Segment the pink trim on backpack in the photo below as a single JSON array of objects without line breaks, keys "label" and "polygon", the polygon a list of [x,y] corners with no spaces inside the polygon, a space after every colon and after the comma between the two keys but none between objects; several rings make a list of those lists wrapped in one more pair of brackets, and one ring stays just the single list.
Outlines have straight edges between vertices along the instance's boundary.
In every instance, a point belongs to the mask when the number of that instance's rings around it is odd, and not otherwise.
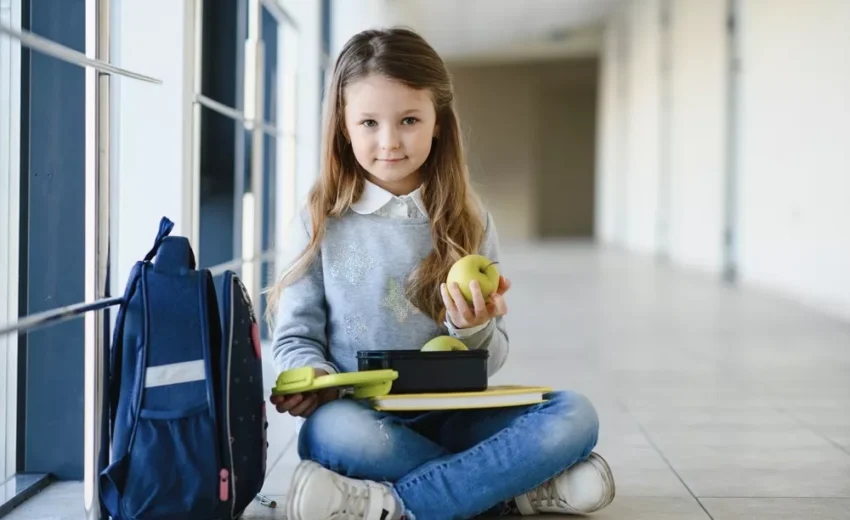
[{"label": "pink trim on backpack", "polygon": [[262,359],[259,326],[255,321],[251,327],[251,337],[254,349],[255,354],[258,359]]},{"label": "pink trim on backpack", "polygon": [[229,471],[226,469],[221,469],[219,476],[220,476],[220,480],[219,497],[221,501],[227,501],[229,498]]}]

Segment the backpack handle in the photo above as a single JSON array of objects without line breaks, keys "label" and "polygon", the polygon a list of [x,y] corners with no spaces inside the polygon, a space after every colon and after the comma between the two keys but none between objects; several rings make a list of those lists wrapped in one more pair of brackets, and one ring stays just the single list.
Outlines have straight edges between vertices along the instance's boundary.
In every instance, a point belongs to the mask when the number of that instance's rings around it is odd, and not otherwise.
[{"label": "backpack handle", "polygon": [[144,259],[147,262],[153,259],[164,239],[170,234],[174,227],[174,223],[166,217],[162,217],[157,235],[156,236],[153,246]]}]

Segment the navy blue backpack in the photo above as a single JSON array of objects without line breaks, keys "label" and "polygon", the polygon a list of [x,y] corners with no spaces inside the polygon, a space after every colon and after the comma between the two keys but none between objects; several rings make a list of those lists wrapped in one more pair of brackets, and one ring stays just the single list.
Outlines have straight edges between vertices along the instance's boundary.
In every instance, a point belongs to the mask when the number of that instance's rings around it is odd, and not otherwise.
[{"label": "navy blue backpack", "polygon": [[118,313],[108,358],[109,372],[105,400],[109,422],[102,446],[111,448],[112,454],[100,476],[101,504],[113,519],[171,519],[214,520],[238,518],[262,488],[265,477],[267,451],[265,402],[258,323],[250,300],[239,278],[231,271],[225,272],[216,283],[208,269],[196,269],[193,251],[186,237],[168,237],[174,223],[163,217],[152,250],[132,269]]}]

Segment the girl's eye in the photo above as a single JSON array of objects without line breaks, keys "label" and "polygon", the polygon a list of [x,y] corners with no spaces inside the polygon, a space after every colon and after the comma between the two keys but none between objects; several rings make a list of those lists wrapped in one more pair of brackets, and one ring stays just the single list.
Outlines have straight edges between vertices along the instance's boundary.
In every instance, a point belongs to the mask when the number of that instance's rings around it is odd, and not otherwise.
[{"label": "girl's eye", "polygon": [[407,117],[402,120],[402,123],[406,125],[410,125],[414,124],[419,121],[418,120],[417,118],[413,117]]},{"label": "girl's eye", "polygon": [[361,126],[362,125],[366,127],[372,127],[377,125],[377,122],[373,120],[369,119],[370,120],[365,120],[361,122]]}]

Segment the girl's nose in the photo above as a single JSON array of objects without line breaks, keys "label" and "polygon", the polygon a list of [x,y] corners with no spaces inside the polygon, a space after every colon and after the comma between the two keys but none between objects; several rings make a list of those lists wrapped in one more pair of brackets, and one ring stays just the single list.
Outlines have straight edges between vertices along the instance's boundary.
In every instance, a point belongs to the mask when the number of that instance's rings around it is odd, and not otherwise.
[{"label": "girl's nose", "polygon": [[394,130],[388,130],[383,133],[381,140],[381,145],[382,149],[389,150],[397,149],[400,145],[398,135]]}]

